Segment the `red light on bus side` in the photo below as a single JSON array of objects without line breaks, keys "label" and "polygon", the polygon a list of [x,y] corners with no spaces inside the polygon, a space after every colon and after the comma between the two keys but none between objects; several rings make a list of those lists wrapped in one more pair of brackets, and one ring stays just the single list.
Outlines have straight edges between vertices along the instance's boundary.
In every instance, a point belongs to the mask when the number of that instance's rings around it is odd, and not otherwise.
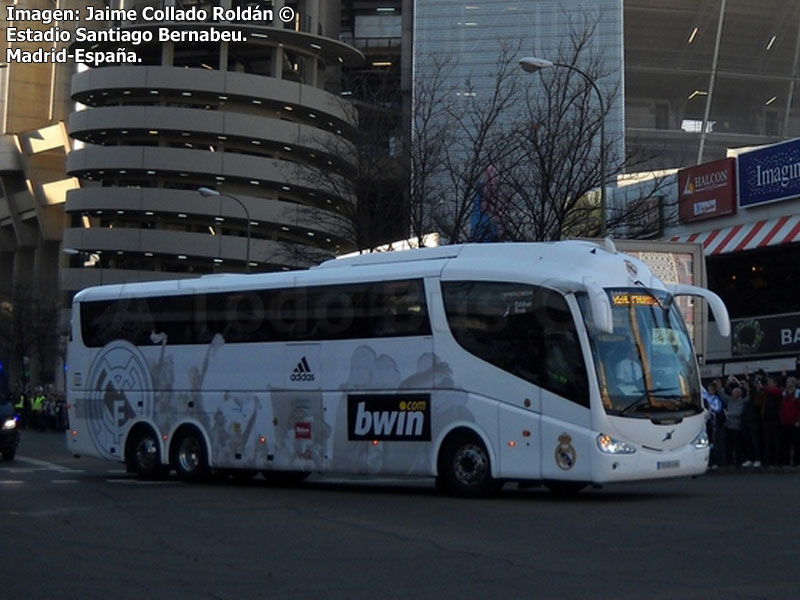
[{"label": "red light on bus side", "polygon": [[379,441],[377,440],[372,440],[372,444],[373,446],[377,446],[379,443]]},{"label": "red light on bus side", "polygon": [[167,441],[168,440],[168,436],[167,434],[163,434],[162,437],[163,441]]},{"label": "red light on bus side", "polygon": [[266,437],[264,436],[260,436],[259,439],[259,443],[264,444],[266,443]]},{"label": "red light on bus side", "polygon": [[516,446],[516,442],[513,440],[512,440],[508,442],[508,446],[513,448],[514,447]]},{"label": "red light on bus side", "polygon": [[78,433],[78,431],[76,430],[72,430],[71,433],[73,437],[77,437]]},{"label": "red light on bus side", "polygon": [[523,437],[529,437],[531,436],[531,432],[528,430],[523,430],[522,433]]}]

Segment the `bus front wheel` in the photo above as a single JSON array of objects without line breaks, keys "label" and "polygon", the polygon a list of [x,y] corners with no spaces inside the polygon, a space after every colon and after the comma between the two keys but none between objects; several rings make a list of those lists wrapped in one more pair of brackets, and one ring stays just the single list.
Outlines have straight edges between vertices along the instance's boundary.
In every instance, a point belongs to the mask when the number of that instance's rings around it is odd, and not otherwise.
[{"label": "bus front wheel", "polygon": [[502,486],[502,482],[492,478],[489,455],[483,442],[474,434],[458,434],[446,441],[440,452],[438,463],[438,470],[437,487],[452,495],[462,497],[485,497],[497,492]]},{"label": "bus front wheel", "polygon": [[201,481],[209,475],[208,457],[204,442],[198,431],[189,429],[180,433],[173,446],[172,457],[172,465],[181,480],[194,482]]}]

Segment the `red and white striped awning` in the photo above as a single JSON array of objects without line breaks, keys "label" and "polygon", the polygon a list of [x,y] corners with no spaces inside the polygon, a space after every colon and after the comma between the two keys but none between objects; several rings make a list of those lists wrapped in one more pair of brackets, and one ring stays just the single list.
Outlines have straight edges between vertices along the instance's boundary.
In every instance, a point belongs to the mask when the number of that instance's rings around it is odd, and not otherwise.
[{"label": "red and white striped awning", "polygon": [[749,250],[800,241],[800,215],[792,215],[719,229],[703,232],[675,236],[670,239],[674,242],[689,242],[702,243],[707,255],[744,251]]}]

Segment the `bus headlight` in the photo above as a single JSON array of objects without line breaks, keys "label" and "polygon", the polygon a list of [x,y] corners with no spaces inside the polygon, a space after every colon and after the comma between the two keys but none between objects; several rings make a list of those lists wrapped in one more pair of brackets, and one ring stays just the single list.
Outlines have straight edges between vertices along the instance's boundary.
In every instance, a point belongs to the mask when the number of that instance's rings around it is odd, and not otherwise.
[{"label": "bus headlight", "polygon": [[6,430],[12,430],[16,428],[16,419],[14,418],[9,418],[4,421],[2,429],[5,431]]},{"label": "bus headlight", "polygon": [[615,439],[606,434],[599,434],[597,437],[597,446],[601,452],[609,454],[632,454],[636,452],[636,448],[629,444]]},{"label": "bus headlight", "polygon": [[695,449],[703,450],[704,449],[708,449],[710,446],[710,440],[704,428],[695,438],[692,443]]}]

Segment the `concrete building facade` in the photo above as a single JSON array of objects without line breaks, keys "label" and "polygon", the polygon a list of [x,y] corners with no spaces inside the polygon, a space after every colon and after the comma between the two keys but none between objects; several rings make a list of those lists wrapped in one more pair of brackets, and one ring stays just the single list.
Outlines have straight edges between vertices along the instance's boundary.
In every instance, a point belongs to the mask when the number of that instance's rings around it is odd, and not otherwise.
[{"label": "concrete building facade", "polygon": [[642,148],[650,158],[639,168],[679,168],[723,158],[729,149],[775,142],[800,135],[797,81],[800,53],[800,4],[791,0],[668,0],[624,0],[625,88],[626,141],[629,148]]},{"label": "concrete building facade", "polygon": [[[349,199],[337,196],[326,182],[327,173],[345,175],[351,167],[346,141],[353,126],[342,99],[326,90],[326,79],[335,81],[341,67],[362,63],[362,53],[338,39],[340,3],[320,0],[277,1],[257,4],[274,12],[274,21],[215,22],[215,29],[240,33],[247,41],[229,42],[155,41],[135,46],[139,64],[104,64],[73,75],[71,97],[82,106],[69,116],[68,129],[73,139],[83,142],[68,155],[66,170],[83,184],[68,194],[65,210],[70,222],[64,233],[64,245],[74,256],[62,273],[64,289],[77,290],[91,284],[204,274],[218,271],[275,270],[305,267],[349,247],[346,226],[338,214]],[[155,31],[164,23],[122,22],[120,28],[142,32]],[[219,4],[226,9],[245,9],[253,3],[225,0]],[[170,31],[179,33],[197,26],[171,22]],[[221,195],[205,198],[196,191],[202,187],[215,189]],[[126,2],[124,8],[142,10],[153,2]],[[284,24],[276,18],[286,8],[294,18]],[[210,11],[217,2],[197,2],[196,7]]]},{"label": "concrete building facade", "polygon": [[[64,162],[71,145],[64,123],[71,109],[70,94],[71,67],[50,62],[26,64],[18,62],[5,63],[7,47],[30,51],[39,48],[43,44],[7,41],[8,28],[17,26],[45,31],[52,26],[37,22],[16,22],[7,20],[4,6],[4,27],[0,33],[0,46],[3,50],[3,66],[0,70],[0,293],[9,294],[15,284],[58,290],[58,268],[60,260],[60,243],[65,223],[64,205],[67,191],[78,187],[78,181],[65,173]],[[43,10],[54,8],[50,0],[14,0],[9,5],[20,9]],[[59,7],[66,9],[82,9],[87,6],[101,6],[102,2],[78,0],[60,0]],[[67,30],[75,30],[76,22],[57,22],[52,25]],[[49,44],[56,49],[64,49],[65,43]]]}]

